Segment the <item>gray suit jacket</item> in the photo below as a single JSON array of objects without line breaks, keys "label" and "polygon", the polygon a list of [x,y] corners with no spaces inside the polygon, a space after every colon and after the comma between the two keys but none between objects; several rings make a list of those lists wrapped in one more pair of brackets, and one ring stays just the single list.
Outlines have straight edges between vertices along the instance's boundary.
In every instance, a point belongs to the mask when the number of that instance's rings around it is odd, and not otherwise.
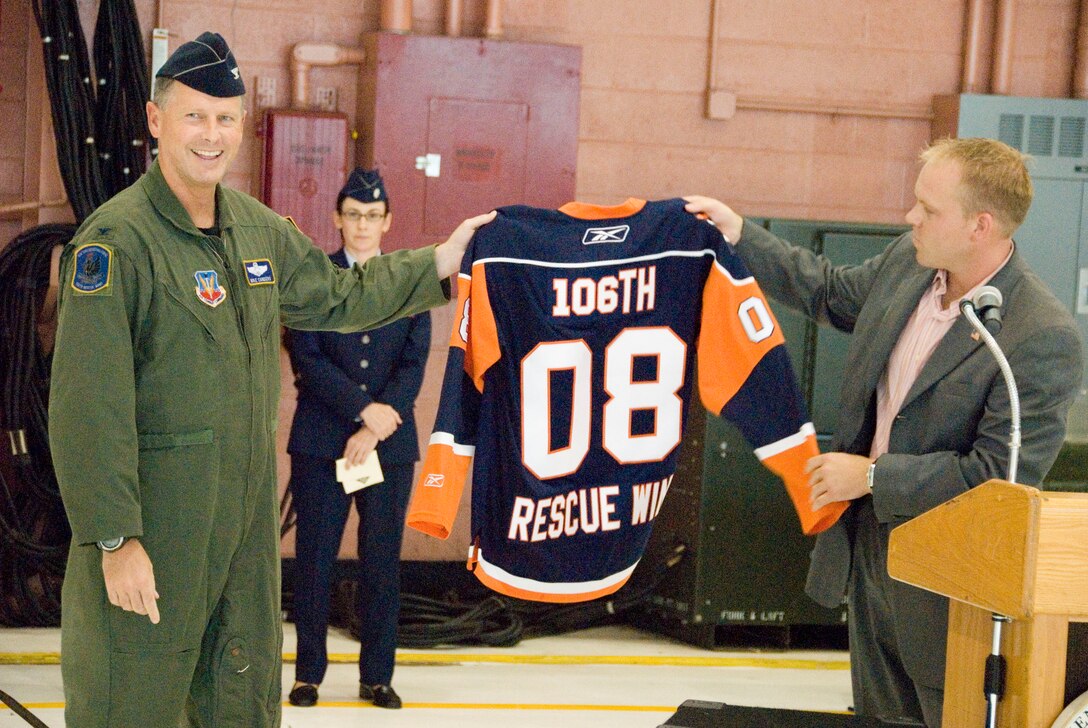
[{"label": "gray suit jacket", "polygon": [[[990,479],[1007,477],[1010,416],[1008,392],[996,361],[961,314],[934,352],[912,387],[891,429],[889,452],[878,459],[874,475],[872,506],[884,532]],[[782,241],[764,229],[745,222],[738,251],[766,294],[852,336],[845,364],[838,425],[831,450],[868,455],[875,428],[876,389],[895,344],[924,291],[931,285],[936,271],[918,265],[910,233],[904,234],[878,255],[857,266],[832,266],[826,259]],[[1016,253],[991,281],[1003,294],[1003,327],[996,338],[1011,363],[1019,392],[1022,415],[1022,438],[1017,481],[1037,486],[1053,463],[1064,439],[1066,415],[1078,389],[1083,368],[1081,340],[1071,315]],[[853,506],[839,523],[817,537],[805,591],[818,602],[831,608],[842,603],[851,566]],[[933,652],[933,638],[943,648],[944,634],[936,635],[928,609],[899,604],[899,611],[916,614],[919,652]],[[918,589],[906,588],[897,598],[930,602]]]}]

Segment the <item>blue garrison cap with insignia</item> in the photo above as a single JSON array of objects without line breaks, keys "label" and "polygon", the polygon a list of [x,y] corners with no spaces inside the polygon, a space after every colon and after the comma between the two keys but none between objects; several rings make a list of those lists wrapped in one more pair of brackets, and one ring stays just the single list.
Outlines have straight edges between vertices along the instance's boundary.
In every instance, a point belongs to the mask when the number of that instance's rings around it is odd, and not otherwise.
[{"label": "blue garrison cap with insignia", "polygon": [[345,197],[349,197],[363,203],[368,203],[384,201],[388,204],[388,198],[381,175],[377,169],[367,170],[359,167],[352,171],[342,189],[340,194]]},{"label": "blue garrison cap with insignia", "polygon": [[207,95],[222,98],[242,96],[246,91],[234,57],[223,37],[217,33],[205,32],[195,39],[179,46],[158,71],[156,76],[171,78]]}]

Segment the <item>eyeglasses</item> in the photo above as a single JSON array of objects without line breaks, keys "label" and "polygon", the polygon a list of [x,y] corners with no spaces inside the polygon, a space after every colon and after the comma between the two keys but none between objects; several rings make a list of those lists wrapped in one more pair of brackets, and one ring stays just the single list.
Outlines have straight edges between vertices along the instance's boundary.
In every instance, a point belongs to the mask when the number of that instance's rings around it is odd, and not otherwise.
[{"label": "eyeglasses", "polygon": [[377,223],[381,221],[386,217],[386,213],[375,211],[370,211],[364,214],[356,210],[350,210],[348,211],[339,213],[342,218],[352,223],[356,223],[363,219],[370,223]]}]

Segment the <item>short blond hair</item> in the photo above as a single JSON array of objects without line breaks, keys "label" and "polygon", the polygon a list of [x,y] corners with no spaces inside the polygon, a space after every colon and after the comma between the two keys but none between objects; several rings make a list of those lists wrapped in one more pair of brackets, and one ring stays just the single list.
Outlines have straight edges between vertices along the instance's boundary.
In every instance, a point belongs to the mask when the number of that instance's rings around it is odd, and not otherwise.
[{"label": "short blond hair", "polygon": [[152,102],[156,104],[160,109],[164,107],[170,95],[171,86],[175,83],[174,78],[160,76],[156,77],[153,89]]},{"label": "short blond hair", "polygon": [[943,138],[933,143],[920,154],[921,162],[952,161],[959,163],[961,172],[959,195],[965,213],[969,215],[985,212],[992,214],[1005,236],[1010,236],[1021,225],[1027,214],[1033,198],[1033,186],[1026,166],[1029,156],[1000,141],[986,138]]},{"label": "short blond hair", "polygon": [[[171,95],[173,86],[177,83],[175,79],[171,77],[158,76],[155,80],[152,97],[151,101],[161,109],[164,108]],[[243,112],[245,108],[245,94],[240,97],[240,102]]]}]

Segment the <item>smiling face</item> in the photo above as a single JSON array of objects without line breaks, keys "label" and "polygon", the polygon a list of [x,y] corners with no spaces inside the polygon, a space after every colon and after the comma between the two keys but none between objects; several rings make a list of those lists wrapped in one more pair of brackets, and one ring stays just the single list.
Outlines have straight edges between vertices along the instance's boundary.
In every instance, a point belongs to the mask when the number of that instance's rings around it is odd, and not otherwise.
[{"label": "smiling face", "polygon": [[158,141],[160,167],[170,186],[180,198],[206,198],[223,179],[240,147],[245,116],[241,97],[220,98],[208,95],[177,82],[172,85],[161,106],[152,101],[147,104],[148,125],[151,133]]}]

